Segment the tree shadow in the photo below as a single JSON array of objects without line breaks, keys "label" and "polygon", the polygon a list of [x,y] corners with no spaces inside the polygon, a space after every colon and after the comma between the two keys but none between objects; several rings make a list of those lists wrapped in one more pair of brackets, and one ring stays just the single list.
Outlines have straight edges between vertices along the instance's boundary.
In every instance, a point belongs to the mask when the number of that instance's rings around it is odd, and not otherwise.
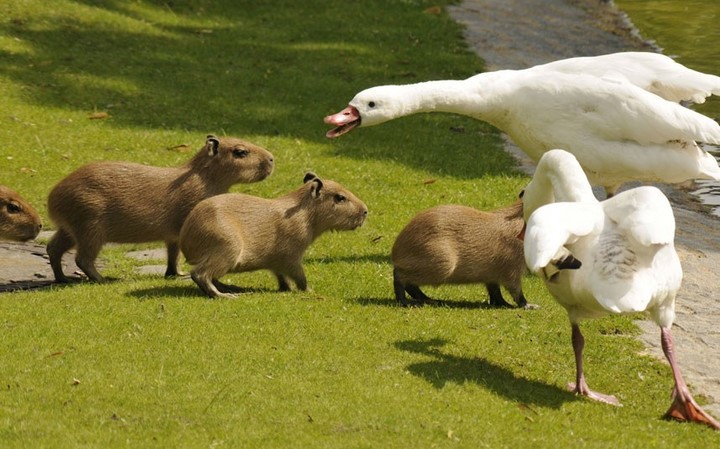
[{"label": "tree shadow", "polygon": [[[432,79],[465,78],[481,70],[479,59],[474,67],[468,67],[469,53],[458,38],[457,48],[444,48],[435,35],[458,34],[457,25],[445,15],[430,15],[402,2],[387,2],[381,14],[369,14],[361,2],[292,1],[260,2],[234,0],[169,2],[160,0],[141,2],[74,0],[83,13],[55,11],[25,17],[16,16],[0,22],[0,33],[23,44],[24,51],[0,51],[0,75],[22,86],[24,101],[47,108],[91,113],[97,109],[111,114],[104,124],[119,128],[182,129],[194,132],[224,132],[234,135],[285,135],[325,144],[329,152],[348,158],[390,160],[435,173],[467,178],[514,174],[503,151],[489,151],[499,137],[489,126],[467,118],[445,114],[431,114],[399,120],[397,125],[359,131],[334,141],[326,140],[323,117],[342,109],[356,92],[376,84],[412,83]],[[416,22],[399,24],[394,14],[418,14]],[[442,74],[425,62],[428,53],[443,64]],[[427,25],[422,37],[416,35],[419,21]],[[352,33],[347,32],[348,19],[353,21]],[[341,99],[327,92],[344,92]]]},{"label": "tree shadow", "polygon": [[558,409],[566,402],[577,400],[575,395],[561,388],[538,381],[518,377],[511,371],[486,359],[478,357],[474,358],[459,357],[451,354],[444,353],[441,348],[449,342],[440,338],[425,340],[407,340],[395,342],[395,347],[400,350],[432,357],[431,361],[410,364],[406,369],[411,373],[426,380],[437,389],[441,389],[449,382],[460,384],[471,382],[488,389],[510,400],[523,404],[531,404],[549,408]]}]

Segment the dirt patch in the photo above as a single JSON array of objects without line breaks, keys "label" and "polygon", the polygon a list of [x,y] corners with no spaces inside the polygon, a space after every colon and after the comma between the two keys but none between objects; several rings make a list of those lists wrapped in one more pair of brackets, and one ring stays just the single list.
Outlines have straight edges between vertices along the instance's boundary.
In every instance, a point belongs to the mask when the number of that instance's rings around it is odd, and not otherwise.
[{"label": "dirt patch", "polygon": [[[0,292],[5,292],[45,287],[53,283],[54,279],[44,245],[32,242],[25,243],[7,242],[0,242]],[[68,269],[78,270],[74,265]]]}]

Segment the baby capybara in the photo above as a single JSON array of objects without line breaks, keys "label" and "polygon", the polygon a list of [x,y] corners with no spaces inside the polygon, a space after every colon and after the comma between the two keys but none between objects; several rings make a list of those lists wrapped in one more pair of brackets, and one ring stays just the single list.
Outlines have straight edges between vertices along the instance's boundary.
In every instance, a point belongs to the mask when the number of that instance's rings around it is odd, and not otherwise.
[{"label": "baby capybara", "polygon": [[227,192],[233,184],[259,182],[272,173],[274,165],[273,155],[265,149],[240,139],[209,135],[202,149],[187,163],[179,167],[156,167],[127,162],[97,162],[88,164],[74,171],[55,186],[49,195],[48,206],[50,216],[58,228],[48,245],[47,249],[53,271],[58,282],[68,282],[62,270],[62,255],[77,245],[76,263],[91,280],[103,281],[93,262],[106,242],[129,243],[165,241],[168,258],[166,276],[176,276],[179,251],[177,242],[182,224],[194,206],[206,198]]},{"label": "baby capybara", "polygon": [[505,286],[519,307],[528,307],[521,288],[521,279],[526,270],[523,252],[523,242],[517,237],[523,227],[522,202],[518,201],[509,207],[490,212],[486,212],[460,205],[441,205],[422,212],[413,218],[398,236],[392,249],[392,259],[394,267],[394,288],[396,299],[403,305],[407,305],[406,292],[415,300],[414,304],[420,304],[429,299],[419,288],[423,285],[482,283],[486,286],[492,306],[510,306],[502,297],[500,286]]},{"label": "baby capybara", "polygon": [[218,279],[230,272],[244,272],[265,269],[272,271],[276,277],[281,291],[290,290],[289,281],[293,280],[298,290],[306,290],[307,283],[302,264],[303,255],[311,243],[324,232],[356,229],[363,224],[368,212],[364,203],[348,190],[336,182],[329,180],[322,180],[312,173],[307,173],[300,189],[275,199],[266,199],[248,195],[233,193],[215,196],[199,203],[189,215],[180,233],[180,247],[187,260],[193,267],[191,273],[192,278],[204,293],[211,297],[231,297],[231,292],[239,290],[235,287],[221,283]]}]

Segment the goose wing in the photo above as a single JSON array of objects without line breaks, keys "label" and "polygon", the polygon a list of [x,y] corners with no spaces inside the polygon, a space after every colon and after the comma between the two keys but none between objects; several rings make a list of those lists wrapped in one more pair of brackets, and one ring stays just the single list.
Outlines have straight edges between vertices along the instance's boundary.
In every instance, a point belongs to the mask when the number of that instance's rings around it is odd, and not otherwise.
[{"label": "goose wing", "polygon": [[[595,250],[595,264],[588,279],[589,288],[596,299],[604,308],[616,313],[638,312],[646,310],[653,299],[663,291],[664,285],[675,285],[674,279],[678,279],[682,276],[679,261],[674,250],[674,239],[675,223],[671,207],[666,197],[657,188],[648,186],[633,189],[623,192],[601,203],[607,219],[605,230],[598,240]],[[663,257],[663,263],[658,262],[657,257]]]},{"label": "goose wing", "polygon": [[601,78],[589,75],[570,75],[562,73],[534,73],[528,72],[518,84],[515,94],[508,98],[509,109],[524,123],[540,122],[551,125],[553,135],[575,143],[578,135],[584,135],[591,139],[616,142],[628,140],[644,145],[663,144],[674,141],[680,142],[695,141],[710,143],[720,143],[720,125],[708,117],[650,93],[628,82],[619,79]]},{"label": "goose wing", "polygon": [[709,95],[720,95],[720,77],[696,71],[676,62],[672,58],[658,53],[646,52],[621,52],[599,56],[571,58],[557,61],[538,66],[533,69],[575,74],[583,73],[601,77],[620,77],[640,88],[673,102],[690,101],[702,104]]},{"label": "goose wing", "polygon": [[639,244],[648,247],[655,245],[664,245],[673,244],[675,232],[675,221],[671,206],[667,198],[658,188],[650,186],[643,186],[622,192],[617,195],[602,202],[601,204],[605,213],[617,226],[620,231],[626,234]]},{"label": "goose wing", "polygon": [[598,203],[560,202],[544,205],[533,212],[528,221],[524,241],[524,253],[527,266],[532,272],[536,273],[557,259],[558,254],[568,254],[565,245],[571,244],[596,231],[601,221],[601,210]]}]

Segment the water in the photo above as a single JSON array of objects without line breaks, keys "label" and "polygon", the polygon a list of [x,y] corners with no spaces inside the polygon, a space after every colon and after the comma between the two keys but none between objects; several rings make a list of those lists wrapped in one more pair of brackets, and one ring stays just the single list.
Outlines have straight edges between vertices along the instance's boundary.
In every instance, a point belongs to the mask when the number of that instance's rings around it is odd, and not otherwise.
[{"label": "water", "polygon": [[[720,1],[716,0],[615,0],[615,4],[626,13],[644,38],[654,41],[656,45],[663,49],[663,53],[673,57],[679,62],[698,71],[720,75]],[[698,188],[694,193],[706,204],[713,206],[713,214],[720,216],[720,182],[710,181],[697,181]],[[720,120],[720,97],[710,97],[705,104],[693,106],[694,109],[716,120]],[[708,146],[706,150],[720,157],[720,146]]]}]

